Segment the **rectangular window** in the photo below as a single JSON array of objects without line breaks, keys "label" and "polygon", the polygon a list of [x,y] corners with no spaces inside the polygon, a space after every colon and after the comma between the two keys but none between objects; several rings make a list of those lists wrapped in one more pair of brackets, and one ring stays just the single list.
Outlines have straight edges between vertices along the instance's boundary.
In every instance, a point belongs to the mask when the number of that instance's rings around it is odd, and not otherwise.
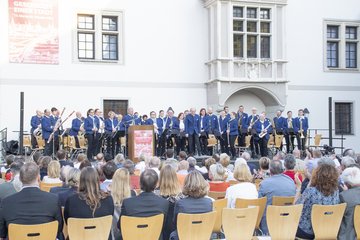
[{"label": "rectangular window", "polygon": [[236,31],[243,32],[243,21],[239,20],[234,20],[233,23],[233,31]]},{"label": "rectangular window", "polygon": [[354,133],[353,130],[353,103],[349,102],[336,102],[335,105],[335,134],[351,135]]},{"label": "rectangular window", "polygon": [[78,36],[78,58],[81,59],[94,59],[94,33],[80,33],[79,31]]},{"label": "rectangular window", "polygon": [[103,54],[103,59],[106,60],[118,60],[118,37],[117,35],[103,34],[103,46],[102,50]]},{"label": "rectangular window", "polygon": [[102,19],[102,29],[108,31],[117,31],[118,27],[117,28],[118,23],[118,19],[117,16],[103,16]]},{"label": "rectangular window", "polygon": [[87,15],[79,14],[78,17],[78,25],[77,23],[78,29],[80,29],[94,30],[94,15]]},{"label": "rectangular window", "polygon": [[248,21],[247,24],[247,32],[257,32],[257,22]]},{"label": "rectangular window", "polygon": [[351,42],[347,42],[346,45],[346,68],[357,68],[357,43]]},{"label": "rectangular window", "polygon": [[233,49],[234,53],[233,52],[234,56],[235,57],[242,58],[243,56],[243,47],[244,49],[243,45],[244,45],[243,39],[243,35],[236,34],[235,33],[233,37],[234,39]]},{"label": "rectangular window", "polygon": [[257,18],[257,9],[255,8],[247,8],[247,18]]},{"label": "rectangular window", "polygon": [[242,18],[243,16],[243,7],[233,7],[233,17],[236,18]]},{"label": "rectangular window", "polygon": [[261,58],[270,58],[270,37],[266,36],[262,36],[261,39]]},{"label": "rectangular window", "polygon": [[339,66],[338,55],[338,46],[339,46],[338,42],[328,42],[327,45],[327,66],[330,68],[337,68]]},{"label": "rectangular window", "polygon": [[345,38],[348,40],[356,40],[357,38],[357,27],[346,27]]},{"label": "rectangular window", "polygon": [[270,9],[262,9],[264,8],[260,9],[260,19],[270,19]]},{"label": "rectangular window", "polygon": [[338,39],[339,37],[339,26],[334,26],[328,25],[327,28],[327,38],[330,39]]},{"label": "rectangular window", "polygon": [[261,22],[261,33],[270,33],[270,23],[268,22]]},{"label": "rectangular window", "polygon": [[250,58],[257,58],[257,36],[248,35],[247,38],[247,57]]}]

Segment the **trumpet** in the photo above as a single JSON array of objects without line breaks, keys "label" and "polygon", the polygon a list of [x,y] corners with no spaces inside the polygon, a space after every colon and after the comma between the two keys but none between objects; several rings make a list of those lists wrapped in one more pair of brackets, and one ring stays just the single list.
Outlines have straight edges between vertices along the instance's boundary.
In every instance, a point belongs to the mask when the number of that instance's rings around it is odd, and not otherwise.
[{"label": "trumpet", "polygon": [[300,120],[300,138],[303,139],[305,138],[304,133],[302,132],[304,132],[301,119]]}]

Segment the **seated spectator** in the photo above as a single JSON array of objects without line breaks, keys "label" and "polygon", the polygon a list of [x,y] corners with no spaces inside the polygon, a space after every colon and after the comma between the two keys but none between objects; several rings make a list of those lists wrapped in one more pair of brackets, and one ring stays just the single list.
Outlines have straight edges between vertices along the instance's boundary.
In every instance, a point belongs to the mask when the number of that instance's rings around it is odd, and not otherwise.
[{"label": "seated spectator", "polygon": [[189,162],[185,160],[183,160],[179,162],[179,164],[177,174],[183,175],[187,175],[188,173],[189,166]]},{"label": "seated spectator", "polygon": [[[78,193],[67,198],[66,203],[65,202],[64,217],[66,224],[69,217],[70,218],[93,218],[106,216],[114,214],[114,205],[112,197],[108,194],[100,190],[99,181],[99,177],[95,169],[91,167],[86,167],[81,171],[80,178]],[[110,233],[108,238],[111,239]]]},{"label": "seated spectator", "polygon": [[230,163],[230,158],[226,153],[222,153],[221,155],[220,153],[220,158],[219,163],[225,168],[227,173],[227,177],[226,181],[234,180],[233,174],[228,168],[228,167]]},{"label": "seated spectator", "polygon": [[[186,176],[185,183],[183,189],[183,194],[187,197],[176,201],[174,209],[174,226],[177,227],[177,217],[179,213],[186,213],[190,214],[203,213],[211,212],[213,210],[212,201],[207,195],[209,190],[209,185],[204,179],[202,175],[197,171],[193,171]],[[170,238],[172,240],[179,240],[176,229],[175,231],[171,233]]]},{"label": "seated spectator", "polygon": [[328,205],[334,205],[339,203],[338,179],[339,175],[338,172],[334,166],[327,164],[320,164],[318,168],[314,170],[309,187],[301,194],[301,184],[300,179],[296,178],[296,193],[295,204],[303,204],[303,208],[296,236],[300,238],[307,239],[314,239],[314,234],[311,221],[311,212],[313,204]]},{"label": "seated spectator", "polygon": [[116,155],[114,159],[114,161],[117,166],[117,168],[122,168],[124,161],[125,163],[125,159],[124,155],[119,153],[119,154]]},{"label": "seated spectator", "polygon": [[165,165],[161,170],[160,174],[159,187],[159,195],[163,198],[169,201],[169,205],[168,216],[165,223],[165,227],[164,232],[163,239],[169,239],[170,233],[175,230],[175,225],[174,227],[172,220],[173,222],[174,207],[176,202],[180,199],[184,198],[184,196],[181,191],[180,185],[178,181],[176,171],[169,165]]},{"label": "seated spectator", "polygon": [[165,152],[165,157],[166,159],[171,158],[175,158],[174,151],[173,149],[167,149]]},{"label": "seated spectator", "polygon": [[165,159],[163,166],[164,168],[166,165],[170,165],[173,168],[176,173],[178,181],[179,184],[181,188],[184,184],[184,182],[186,175],[184,175],[177,173],[179,166],[179,162],[175,159],[170,158],[166,160]]},{"label": "seated spectator", "polygon": [[139,161],[135,166],[135,170],[139,171],[140,174],[145,170],[148,164],[148,159],[146,155],[145,154],[141,154],[139,157]]},{"label": "seated spectator", "polygon": [[98,153],[95,158],[95,161],[92,162],[93,167],[101,168],[106,163],[104,154],[102,153]]},{"label": "seated spectator", "polygon": [[74,165],[75,168],[79,169],[82,162],[86,160],[87,160],[87,158],[86,154],[80,154],[77,156],[77,160],[75,164]]},{"label": "seated spectator", "polygon": [[295,171],[299,171],[304,172],[305,170],[305,164],[304,160],[301,160],[301,154],[300,150],[296,147],[293,151],[293,153],[292,153],[296,159],[296,165],[294,169]]},{"label": "seated spectator", "polygon": [[67,160],[67,152],[65,150],[61,149],[62,150],[58,150],[56,154],[57,159],[59,160],[60,166],[61,167],[69,165],[69,166],[74,167],[74,165],[72,161]]},{"label": "seated spectator", "polygon": [[112,182],[110,186],[110,190],[114,203],[114,213],[112,227],[111,231],[112,237],[113,240],[118,239],[120,239],[121,236],[118,228],[117,229],[117,225],[120,215],[121,211],[121,207],[124,199],[128,198],[132,196],[136,196],[136,195],[135,191],[130,189],[130,175],[127,169],[117,169],[114,175],[113,174]]},{"label": "seated spectator", "polygon": [[60,207],[58,204],[58,198],[56,195],[40,190],[39,185],[39,168],[35,163],[31,162],[23,165],[20,170],[20,179],[23,185],[23,187],[21,191],[10,196],[2,200],[0,206],[0,238],[6,239],[8,234],[8,225],[12,223],[19,224],[25,224],[29,225],[46,223],[57,220],[59,224],[57,238],[62,240],[62,216]]},{"label": "seated spectator", "polygon": [[205,175],[204,174],[208,173],[208,171],[205,165],[205,163],[207,159],[205,158],[203,158],[201,162],[201,167],[198,168],[198,169],[201,173],[201,174]]},{"label": "seated spectator", "polygon": [[180,151],[178,155],[178,161],[186,160],[187,159],[187,155],[185,151]]},{"label": "seated spectator", "polygon": [[134,163],[130,160],[126,160],[123,166],[123,168],[127,169],[130,175],[130,185],[131,189],[136,190],[136,189],[140,189],[140,177],[134,174],[135,170],[135,168]]},{"label": "seated spectator", "polygon": [[344,156],[341,160],[341,169],[342,171],[351,166],[355,164],[356,163],[354,159],[352,157],[348,156]]},{"label": "seated spectator", "polygon": [[256,179],[264,180],[263,179],[270,177],[270,173],[269,169],[270,159],[266,157],[261,157],[259,160],[259,165],[260,169],[253,175],[253,181],[254,183]]},{"label": "seated spectator", "polygon": [[60,164],[58,161],[54,160],[52,160],[49,164],[47,170],[47,176],[44,176],[43,180],[41,180],[45,183],[62,183],[62,181],[60,179]]},{"label": "seated spectator", "polygon": [[121,220],[121,216],[125,216],[146,217],[152,216],[160,214],[164,214],[164,223],[167,216],[168,211],[169,207],[169,203],[167,200],[155,195],[153,191],[154,191],[158,182],[158,176],[155,171],[151,169],[146,169],[140,176],[140,184],[142,192],[138,196],[130,198],[124,199],[121,207],[121,211],[120,218],[118,222],[118,226],[121,232],[120,224],[119,224]]},{"label": "seated spectator", "polygon": [[[283,174],[284,174],[293,179],[293,180],[295,184],[295,173],[294,169],[296,165],[296,161],[295,157],[291,154],[287,154],[285,157],[284,162],[285,170]],[[299,175],[299,178],[302,183],[303,179],[301,175]]]},{"label": "seated spectator", "polygon": [[49,163],[52,161],[51,157],[47,156],[45,156],[41,158],[39,162],[40,174],[40,180],[44,180],[43,179],[46,175],[47,177],[48,171],[47,171]]},{"label": "seated spectator", "polygon": [[[59,199],[59,201],[62,207],[64,207],[67,199],[71,196],[77,193],[78,187],[79,187],[80,175],[81,171],[79,169],[73,168],[68,168],[70,169],[68,174],[67,177],[67,189],[58,193]],[[49,191],[51,192],[51,191],[53,188]]]},{"label": "seated spectator", "polygon": [[58,187],[52,187],[50,190],[51,193],[57,194],[63,191],[68,190],[68,179],[69,173],[72,168],[70,165],[65,165],[67,166],[62,167],[60,171],[60,180],[62,181],[63,185]]},{"label": "seated spectator", "polygon": [[347,189],[340,193],[340,203],[347,203],[346,209],[344,215],[339,232],[338,237],[339,240],[357,239],[356,234],[354,227],[354,210],[356,205],[360,205],[360,169],[357,167],[349,167],[344,170],[341,176]]},{"label": "seated spectator", "polygon": [[245,159],[246,162],[249,168],[251,174],[253,174],[256,172],[253,170],[258,170],[258,166],[255,161],[250,161],[251,159],[251,155],[250,153],[245,151],[245,152],[242,153],[241,158]]},{"label": "seated spectator", "polygon": [[161,163],[160,158],[159,158],[155,156],[150,158],[148,167],[149,169],[153,169],[158,175],[159,177],[160,175],[160,169],[159,171],[160,163]]},{"label": "seated spectator", "polygon": [[2,184],[0,184],[0,202],[5,198],[16,193],[20,191],[22,187],[22,184],[20,180],[19,179],[19,175],[21,167],[24,165],[23,163],[19,161],[14,161],[10,166],[10,170],[12,174],[12,179],[8,182],[6,182]]},{"label": "seated spectator", "polygon": [[42,156],[42,153],[39,151],[35,152],[32,156],[32,160],[38,165],[39,165],[39,161]]},{"label": "seated spectator", "polygon": [[257,199],[258,197],[258,192],[255,184],[251,183],[252,179],[252,177],[249,170],[247,165],[243,164],[240,164],[235,167],[234,173],[234,177],[239,183],[229,187],[226,191],[226,194],[225,198],[229,200],[228,201],[227,207],[230,208],[235,208],[236,198],[247,199]]},{"label": "seated spectator", "polygon": [[[259,193],[258,198],[267,197],[267,201],[266,205],[272,205],[272,196],[295,196],[295,189],[296,189],[294,181],[286,175],[283,174],[283,166],[280,160],[272,160],[270,163],[270,171],[271,177],[264,179],[261,183],[259,189]],[[260,227],[264,234],[268,234],[268,230],[266,220],[266,209],[262,219]]]},{"label": "seated spectator", "polygon": [[190,172],[195,170],[198,171],[199,169],[199,167],[197,165],[197,160],[193,157],[188,157],[187,161],[189,164],[188,172],[190,173]]},{"label": "seated spectator", "polygon": [[11,174],[8,176],[6,176],[10,171],[10,167],[13,162],[14,162],[15,158],[15,156],[13,155],[9,155],[5,157],[5,159],[6,165],[2,167],[1,168],[1,172],[2,174],[5,173],[5,179],[3,180],[7,181],[10,181],[11,179]]},{"label": "seated spectator", "polygon": [[209,191],[221,192],[225,192],[228,187],[230,186],[229,182],[225,182],[225,181],[227,178],[227,173],[226,169],[220,164],[218,163],[210,166],[209,175],[210,180],[211,178],[211,182],[209,182]]},{"label": "seated spectator", "polygon": [[215,159],[211,157],[211,158],[206,159],[205,162],[206,173],[203,174],[204,179],[208,181],[210,181],[209,175],[210,167],[212,165],[216,163]]},{"label": "seated spectator", "polygon": [[102,171],[104,175],[105,179],[100,185],[100,189],[105,192],[108,192],[109,190],[109,185],[111,185],[113,176],[117,169],[117,167],[114,161],[108,161],[110,162],[106,162],[106,164],[102,167]]},{"label": "seated spectator", "polygon": [[79,167],[79,170],[81,170],[86,167],[92,167],[92,165],[90,161],[86,159],[87,160],[82,161]]}]

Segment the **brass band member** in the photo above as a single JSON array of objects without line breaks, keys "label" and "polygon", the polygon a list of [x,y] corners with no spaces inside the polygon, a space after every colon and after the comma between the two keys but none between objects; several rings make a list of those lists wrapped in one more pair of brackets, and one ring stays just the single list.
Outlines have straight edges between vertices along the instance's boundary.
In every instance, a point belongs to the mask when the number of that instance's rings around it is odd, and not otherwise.
[{"label": "brass band member", "polygon": [[267,148],[269,137],[271,136],[269,135],[272,131],[272,125],[269,119],[266,118],[265,113],[262,113],[259,117],[259,121],[257,121],[254,125],[254,127],[256,131],[256,136],[260,149],[261,157],[267,157],[268,155],[268,146]]},{"label": "brass band member", "polygon": [[36,148],[37,146],[36,136],[42,135],[41,134],[41,121],[43,114],[40,110],[36,110],[36,115],[32,116],[30,124],[31,124],[31,131],[30,129],[31,136],[31,140],[32,148]]},{"label": "brass band member", "polygon": [[297,136],[296,134],[298,145],[298,149],[303,151],[304,154],[305,150],[306,142],[308,127],[308,118],[304,116],[304,112],[303,109],[299,109],[301,110],[298,110],[298,116],[295,120],[296,129],[297,131]]},{"label": "brass band member", "polygon": [[45,142],[45,146],[44,155],[47,156],[51,156],[53,152],[53,145],[54,137],[49,143],[48,140],[54,129],[54,127],[52,124],[51,118],[50,117],[51,113],[50,110],[46,109],[44,111],[44,116],[41,121],[42,137],[43,138]]},{"label": "brass band member", "polygon": [[155,111],[151,111],[150,114],[150,118],[147,119],[144,124],[147,125],[153,125],[154,127],[155,140],[154,145],[154,153],[157,154],[158,154],[158,150],[159,134],[158,119],[156,117],[156,113]]},{"label": "brass band member", "polygon": [[[273,118],[273,121],[275,129],[274,134],[277,135],[284,135],[285,124],[286,120],[285,118],[281,116],[283,111],[279,110],[276,112],[276,117]],[[282,142],[281,141],[280,150],[282,150],[283,146]]]},{"label": "brass band member", "polygon": [[88,142],[87,157],[89,161],[93,160],[93,157],[97,154],[96,152],[97,142],[96,142],[98,130],[100,128],[100,124],[98,120],[94,117],[94,110],[90,108],[87,112],[87,117],[84,122],[85,136],[87,138]]},{"label": "brass band member", "polygon": [[113,111],[109,111],[108,116],[108,117],[105,121],[105,126],[106,146],[106,150],[107,154],[114,158],[114,156],[118,153],[120,148],[119,131],[119,124],[118,120]]},{"label": "brass band member", "polygon": [[248,127],[248,134],[251,135],[250,144],[251,151],[252,153],[252,157],[254,157],[257,155],[259,155],[259,148],[258,143],[255,138],[256,136],[256,131],[254,127],[255,123],[259,120],[259,116],[257,114],[257,110],[254,106],[252,109],[252,115],[249,116],[248,119],[247,123]]},{"label": "brass band member", "polygon": [[209,128],[208,124],[206,111],[203,107],[200,111],[199,116],[200,114],[200,139],[199,137],[201,152],[204,155],[208,155],[208,134]]},{"label": "brass band member", "polygon": [[76,118],[72,120],[72,123],[71,128],[69,132],[69,135],[74,137],[75,141],[75,144],[77,148],[81,148],[80,147],[78,136],[80,131],[81,131],[81,127],[83,123],[82,119],[82,115],[81,112],[76,112]]},{"label": "brass band member", "polygon": [[286,143],[287,153],[292,153],[292,152],[294,149],[294,141],[295,137],[294,126],[294,119],[292,116],[292,111],[288,111],[287,113],[287,117],[285,123],[285,129],[284,131]]},{"label": "brass band member", "polygon": [[237,115],[238,127],[238,145],[241,147],[245,147],[245,139],[248,133],[248,128],[249,126],[247,124],[248,118],[248,114],[244,112],[244,108],[243,105],[240,105],[238,111]]},{"label": "brass band member", "polygon": [[100,109],[95,109],[95,113],[94,118],[99,122],[99,126],[98,131],[96,134],[96,140],[95,138],[96,144],[96,154],[100,153],[103,146],[104,137],[105,129],[105,122],[102,116],[102,113]]},{"label": "brass band member", "polygon": [[175,139],[176,143],[176,155],[178,155],[180,151],[185,151],[186,139],[185,133],[184,114],[179,112],[178,117],[174,124],[173,128],[177,131],[177,135]]}]

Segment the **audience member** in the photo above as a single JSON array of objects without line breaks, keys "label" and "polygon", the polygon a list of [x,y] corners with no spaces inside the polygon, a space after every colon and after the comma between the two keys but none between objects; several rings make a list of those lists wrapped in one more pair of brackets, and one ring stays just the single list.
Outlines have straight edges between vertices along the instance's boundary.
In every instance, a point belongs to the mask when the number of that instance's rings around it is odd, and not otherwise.
[{"label": "audience member", "polygon": [[218,163],[210,166],[209,174],[209,178],[212,180],[209,183],[209,191],[220,192],[225,192],[228,187],[230,186],[229,182],[225,182],[225,181],[227,178],[227,173],[226,169],[220,164]]},{"label": "audience member", "polygon": [[[296,161],[295,157],[291,154],[287,154],[285,157],[284,161],[285,171],[282,173],[284,174],[291,178],[294,182],[295,184],[295,173],[294,169],[296,165]],[[299,175],[299,178],[302,183],[303,179],[301,175]]]},{"label": "audience member", "polygon": [[117,166],[117,168],[122,168],[123,164],[125,161],[125,159],[124,154],[119,153],[119,154],[116,155],[114,159],[114,161]]},{"label": "audience member", "polygon": [[187,155],[185,151],[180,151],[178,155],[178,161],[186,160],[187,159]]},{"label": "audience member", "polygon": [[[175,158],[174,151],[173,149],[167,149],[165,152],[165,157],[166,159],[171,158]],[[186,159],[185,157],[184,161]]]},{"label": "audience member", "polygon": [[82,154],[78,154],[76,163],[74,165],[75,168],[79,169],[82,162],[86,160],[87,160],[87,158],[86,154],[80,153]]},{"label": "audience member", "polygon": [[341,160],[341,169],[342,171],[354,164],[356,163],[354,159],[352,157],[348,156],[344,156]]},{"label": "audience member", "polygon": [[135,166],[135,170],[139,172],[140,174],[147,168],[148,164],[148,158],[145,154],[141,154],[139,157],[139,161]]},{"label": "audience member", "polygon": [[113,176],[117,169],[117,167],[114,161],[108,161],[104,166],[103,164],[102,171],[104,175],[105,179],[100,185],[100,189],[105,192],[107,192],[111,189],[109,189],[109,185],[111,185]]},{"label": "audience member", "polygon": [[207,159],[206,158],[205,163],[206,173],[203,174],[204,179],[208,181],[210,181],[209,174],[211,164],[212,165],[216,163],[215,159],[211,157]]},{"label": "audience member", "polygon": [[77,192],[79,185],[80,179],[80,175],[81,171],[78,169],[69,167],[69,171],[67,177],[67,186],[66,190],[62,191],[58,193],[60,203],[62,207],[64,207],[67,199],[71,196],[77,193]]},{"label": "audience member", "polygon": [[45,156],[41,158],[39,162],[40,172],[40,180],[43,180],[44,177],[47,176],[48,172],[48,166],[51,161],[52,161],[51,157],[47,156]]},{"label": "audience member", "polygon": [[262,180],[266,178],[270,177],[270,173],[269,169],[270,159],[266,157],[261,157],[259,160],[259,165],[260,169],[253,175],[253,181],[254,183],[256,179]]},{"label": "audience member", "polygon": [[334,205],[339,203],[338,179],[339,175],[335,167],[328,164],[321,164],[314,171],[311,178],[310,186],[306,188],[302,195],[300,192],[301,188],[301,183],[298,177],[296,177],[296,190],[297,194],[294,202],[297,204],[303,204],[303,208],[296,236],[300,238],[310,239],[314,239],[314,234],[311,221],[311,212],[313,204],[328,205]]},{"label": "audience member", "polygon": [[257,199],[258,197],[258,192],[256,188],[255,184],[251,183],[252,179],[252,176],[247,165],[245,164],[240,164],[235,167],[234,173],[234,177],[239,183],[236,184],[227,188],[225,198],[228,199],[227,207],[230,208],[235,208],[235,203],[237,198],[246,199]]},{"label": "audience member", "polygon": [[81,169],[88,167],[92,167],[92,165],[90,161],[86,159],[87,160],[82,161],[79,167],[79,170],[83,170]]},{"label": "audience member", "polygon": [[197,162],[195,158],[193,157],[188,157],[187,161],[189,164],[188,171],[189,173],[193,171],[198,170],[196,167],[198,167],[197,164]]},{"label": "audience member", "polygon": [[114,175],[113,174],[112,182],[110,186],[110,190],[114,203],[114,213],[111,232],[113,240],[118,239],[120,239],[121,235],[119,229],[118,230],[117,225],[120,215],[121,211],[121,207],[124,199],[128,198],[132,196],[136,196],[136,195],[135,191],[130,189],[130,175],[128,170],[123,168],[121,169],[117,169]]},{"label": "audience member", "polygon": [[[112,197],[108,194],[100,190],[99,181],[99,177],[95,169],[91,167],[86,167],[81,171],[80,178],[78,193],[74,195],[68,197],[65,204],[64,213],[64,217],[66,224],[69,217],[70,218],[90,218],[101,217],[111,215],[111,217],[114,213],[114,205]],[[111,239],[110,235],[108,239]]]},{"label": "audience member", "polygon": [[39,168],[34,162],[30,162],[23,165],[20,170],[20,179],[23,185],[22,191],[9,196],[1,201],[0,208],[0,238],[6,239],[8,234],[8,227],[11,223],[28,225],[46,223],[57,220],[59,224],[57,238],[62,240],[62,219],[61,210],[58,202],[58,198],[56,195],[40,190],[39,186],[40,176]]},{"label": "audience member", "polygon": [[[3,173],[7,174],[5,173],[10,172],[10,167],[13,162],[14,162],[15,158],[15,156],[13,155],[7,155],[5,158],[6,165],[2,167],[1,166],[1,171],[2,175]],[[10,180],[9,178],[8,180]]]},{"label": "audience member", "polygon": [[67,166],[62,167],[60,171],[60,180],[62,181],[63,185],[58,187],[52,187],[50,190],[51,193],[57,194],[63,191],[68,190],[68,181],[69,173],[72,168],[70,165],[65,165]]},{"label": "audience member", "polygon": [[139,176],[134,174],[135,172],[135,168],[134,163],[130,160],[126,160],[124,163],[123,168],[127,169],[130,175],[130,185],[131,189],[136,190],[136,189],[140,189],[140,178]]},{"label": "audience member", "polygon": [[228,167],[230,163],[230,156],[225,153],[221,153],[223,154],[220,154],[220,158],[219,163],[225,168],[227,173],[227,177],[226,181],[234,180],[233,175],[233,174],[228,168]]},{"label": "audience member", "polygon": [[69,166],[74,167],[74,166],[73,162],[72,162],[68,160],[67,159],[67,152],[65,150],[61,149],[62,150],[58,150],[56,154],[57,159],[59,160],[60,166],[61,167],[69,165]]},{"label": "audience member", "polygon": [[259,170],[259,167],[255,161],[250,161],[251,159],[251,154],[249,152],[245,151],[244,151],[241,156],[241,158],[245,159],[246,163],[248,166],[251,174],[254,174],[255,172],[255,171]]},{"label": "audience member", "polygon": [[159,177],[160,175],[160,169],[159,171],[160,163],[161,163],[160,158],[159,158],[155,156],[153,157],[151,157],[149,161],[149,165],[148,167],[149,169],[153,169],[158,175]]},{"label": "audience member", "polygon": [[[212,201],[207,195],[209,190],[209,185],[204,179],[202,175],[197,171],[193,171],[186,176],[184,185],[183,190],[183,194],[187,197],[176,201],[174,209],[174,225],[176,229],[177,224],[177,217],[179,213],[187,213],[191,214],[211,212],[213,210]],[[179,240],[176,230],[170,234],[170,240]]]},{"label": "audience member", "polygon": [[292,153],[296,159],[296,165],[294,169],[295,171],[299,171],[304,172],[305,170],[305,164],[304,160],[301,159],[301,154],[300,150],[296,147],[293,151]]},{"label": "audience member", "polygon": [[10,166],[10,170],[12,173],[12,177],[11,181],[0,184],[0,202],[5,198],[16,193],[20,191],[22,187],[22,184],[19,178],[19,175],[21,167],[25,164],[23,163],[18,161],[14,161]]},{"label": "audience member", "polygon": [[121,233],[121,228],[119,225],[122,216],[148,217],[160,214],[164,214],[164,223],[167,216],[169,207],[169,203],[167,200],[155,195],[153,191],[154,191],[157,185],[158,181],[158,176],[155,171],[151,169],[146,169],[140,176],[140,184],[142,192],[138,196],[130,198],[124,199],[121,208],[120,218],[118,222],[118,226]]},{"label": "audience member", "polygon": [[32,160],[38,165],[39,165],[39,161],[42,156],[42,153],[40,151],[36,151],[32,156]]},{"label": "audience member", "polygon": [[[259,189],[259,198],[263,197],[267,197],[267,201],[266,205],[272,205],[272,196],[295,196],[295,189],[296,189],[294,181],[286,175],[283,174],[283,166],[280,160],[272,160],[270,163],[270,171],[271,177],[264,179],[261,183]],[[261,221],[261,229],[264,234],[268,234],[268,230],[266,220],[266,209],[265,213]]]},{"label": "audience member", "polygon": [[189,166],[189,162],[185,160],[183,160],[179,162],[178,170],[177,173],[181,175],[187,175],[188,173]]},{"label": "audience member", "polygon": [[360,205],[360,169],[357,167],[347,167],[343,172],[341,176],[347,189],[339,194],[340,203],[345,203],[347,204],[343,219],[341,225],[338,236],[338,240],[342,240],[357,239],[356,234],[354,227],[354,212],[355,206]]},{"label": "audience member", "polygon": [[60,179],[60,164],[58,161],[54,160],[52,160],[49,164],[47,170],[47,176],[44,176],[42,182],[47,183],[62,183],[62,181]]}]

